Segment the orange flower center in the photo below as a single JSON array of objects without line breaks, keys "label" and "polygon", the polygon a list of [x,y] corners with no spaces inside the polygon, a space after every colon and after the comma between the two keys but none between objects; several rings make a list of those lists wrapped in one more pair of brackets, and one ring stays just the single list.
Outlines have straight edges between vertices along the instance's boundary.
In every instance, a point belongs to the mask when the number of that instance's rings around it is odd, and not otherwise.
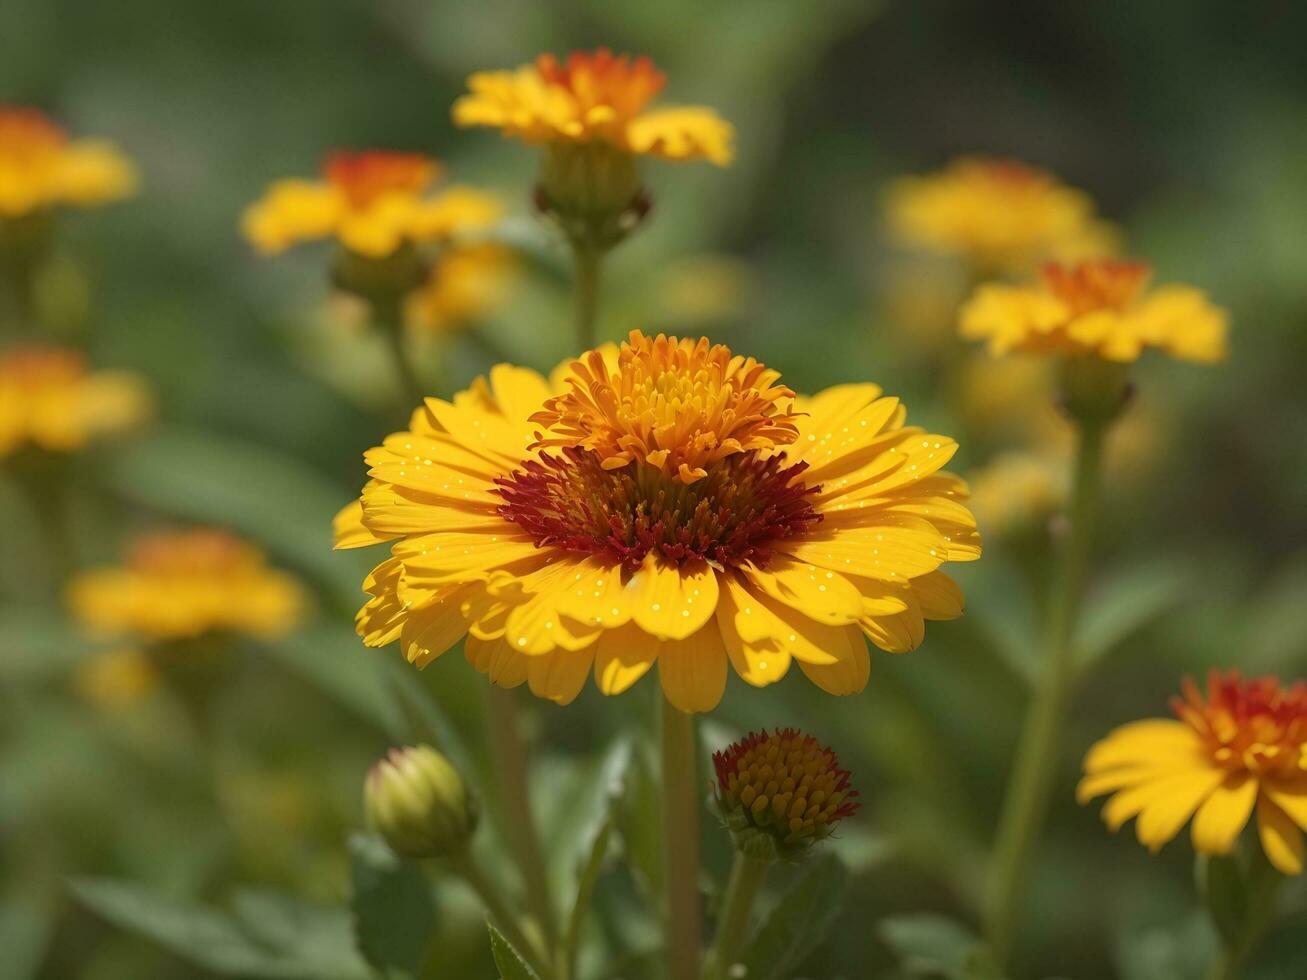
[{"label": "orange flower center", "polygon": [[636,459],[677,477],[687,485],[705,476],[710,464],[738,452],[767,449],[793,442],[798,433],[788,403],[795,395],[788,387],[776,384],[780,375],[753,359],[733,356],[727,347],[660,335],[652,339],[635,330],[621,348],[615,370],[610,371],[600,351],[593,351],[572,365],[568,392],[549,400],[542,411],[530,417],[549,431],[538,434],[534,447],[580,446],[597,452],[604,468],[616,469]]},{"label": "orange flower center", "polygon": [[1240,769],[1259,774],[1307,772],[1307,682],[1300,681],[1284,687],[1272,676],[1246,680],[1235,670],[1225,675],[1213,670],[1208,679],[1206,699],[1190,677],[1184,680],[1184,698],[1173,698],[1172,705],[1174,712],[1201,737],[1217,763],[1229,769]]},{"label": "orange flower center", "polygon": [[1072,266],[1049,262],[1042,270],[1045,288],[1069,307],[1075,316],[1098,310],[1123,310],[1133,302],[1144,286],[1151,272],[1150,266],[1142,262],[1103,259],[1082,262]]},{"label": "orange flower center", "polygon": [[574,97],[582,113],[598,107],[609,107],[616,118],[629,119],[640,113],[665,85],[666,77],[646,55],[631,59],[626,55],[616,56],[604,47],[592,52],[572,52],[562,64],[551,54],[540,55],[536,61],[536,71],[547,84],[565,89]]},{"label": "orange flower center", "polygon": [[79,351],[58,348],[34,347],[16,347],[0,355],[0,381],[29,391],[70,384],[83,377],[85,373],[85,359]]},{"label": "orange flower center", "polygon": [[1022,192],[1043,189],[1049,185],[1049,180],[1044,173],[1020,161],[1004,159],[976,159],[967,161],[960,166],[964,174],[982,182],[1006,191],[1015,191]]},{"label": "orange flower center", "polygon": [[138,539],[128,553],[127,562],[130,568],[144,575],[166,577],[203,577],[227,575],[252,565],[252,552],[247,544],[225,531],[214,529],[156,532]]},{"label": "orange flower center", "polygon": [[29,107],[0,105],[0,160],[19,162],[35,161],[52,156],[68,141],[66,133],[41,112]]},{"label": "orange flower center", "polygon": [[392,193],[419,195],[438,176],[438,166],[434,160],[424,154],[371,150],[359,152],[338,152],[329,156],[324,166],[324,176],[329,182],[342,190],[351,204],[356,207],[366,207],[384,195]]}]

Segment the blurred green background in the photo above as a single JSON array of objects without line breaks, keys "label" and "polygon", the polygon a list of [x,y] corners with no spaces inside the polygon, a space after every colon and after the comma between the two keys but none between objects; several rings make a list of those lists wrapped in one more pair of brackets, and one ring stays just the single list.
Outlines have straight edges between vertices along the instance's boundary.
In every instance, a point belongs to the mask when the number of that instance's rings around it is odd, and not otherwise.
[{"label": "blurred green background", "polygon": [[[364,338],[332,332],[321,248],[260,260],[238,236],[238,214],[275,177],[312,174],[329,148],[417,148],[445,159],[454,178],[502,191],[511,208],[503,235],[524,253],[512,300],[473,332],[451,337],[423,367],[442,394],[467,385],[493,355],[546,369],[571,352],[566,263],[527,204],[536,155],[489,133],[454,131],[447,111],[469,72],[596,44],[650,54],[670,76],[665,100],[713,105],[739,128],[734,167],[649,165],[656,210],[648,227],[611,257],[601,331],[614,339],[634,327],[705,333],[778,368],[799,391],[870,378],[907,401],[911,420],[960,437],[954,469],[965,474],[1027,439],[1033,402],[997,425],[970,412],[961,379],[979,373],[1000,395],[1020,389],[946,332],[959,287],[953,271],[894,250],[882,228],[885,183],[971,151],[1019,157],[1088,190],[1162,279],[1198,284],[1232,312],[1232,358],[1213,368],[1145,359],[1136,374],[1142,445],[1113,472],[1080,646],[1096,663],[1079,700],[1023,930],[1017,976],[1196,978],[1214,939],[1196,910],[1187,842],[1154,856],[1073,802],[1074,773],[1086,747],[1116,723],[1162,713],[1181,676],[1219,664],[1291,678],[1307,673],[1307,275],[1307,10],[1287,2],[889,3],[741,0],[714,3],[340,2],[7,0],[0,8],[0,101],[38,105],[78,134],[109,136],[141,164],[143,193],[100,212],[66,215],[45,292],[97,365],[139,370],[157,393],[159,417],[144,433],[71,459],[70,541],[77,566],[112,561],[133,531],[173,521],[221,524],[249,536],[314,589],[315,614],[287,641],[234,643],[212,733],[199,739],[164,691],[114,709],[86,702],[73,679],[94,650],[65,617],[34,519],[7,477],[0,484],[0,920],[4,977],[355,976],[344,906],[352,887],[347,835],[361,825],[360,783],[368,764],[390,744],[437,737],[485,782],[478,732],[483,682],[455,651],[418,676],[391,651],[364,651],[350,625],[369,555],[330,551],[329,519],[363,482],[360,454],[402,418],[396,401],[358,399],[386,367]],[[923,648],[905,657],[878,656],[867,692],[836,703],[794,674],[763,692],[735,680],[703,731],[710,749],[750,726],[800,724],[838,748],[868,803],[837,847],[854,872],[836,929],[798,976],[855,978],[900,975],[873,925],[885,915],[936,910],[969,922],[1029,676],[1047,534],[1042,525],[1005,534],[986,526],[986,556],[960,572],[969,610],[960,622],[932,624]],[[568,861],[585,820],[573,805],[603,742],[632,717],[653,718],[653,680],[613,703],[589,689],[567,710],[533,702],[528,715],[544,746],[536,761],[550,852]],[[649,976],[657,934],[639,899],[648,875],[616,870],[601,881],[597,936],[630,951],[630,962],[592,968],[591,976]],[[431,977],[492,975],[474,901],[453,885],[434,897],[443,934]],[[1307,977],[1302,888],[1248,972],[1258,980]],[[622,843],[636,868],[657,873],[651,790],[639,750],[622,807]],[[103,907],[117,908],[121,926],[157,900],[178,920],[150,940],[106,922]],[[75,899],[67,880],[125,878],[141,888],[105,899],[104,884],[82,884],[102,913]],[[704,832],[709,870],[721,880],[730,851],[709,818]]]}]

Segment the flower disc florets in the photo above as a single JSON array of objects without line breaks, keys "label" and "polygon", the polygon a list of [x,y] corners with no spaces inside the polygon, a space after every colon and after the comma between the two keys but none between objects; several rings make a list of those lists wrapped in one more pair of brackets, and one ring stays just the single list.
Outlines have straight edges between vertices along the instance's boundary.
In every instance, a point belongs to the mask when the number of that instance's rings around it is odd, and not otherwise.
[{"label": "flower disc florets", "polygon": [[795,729],[779,729],[772,733],[761,731],[751,733],[713,756],[716,779],[714,790],[717,806],[739,849],[756,858],[795,857],[806,851],[816,842],[830,836],[837,823],[858,810],[857,791],[849,787],[850,773],[840,768],[834,751]]},{"label": "flower disc florets", "polygon": [[1291,685],[1282,685],[1277,678],[1270,676],[1245,680],[1235,671],[1224,674],[1214,671],[1209,675],[1206,699],[1192,678],[1185,677],[1183,684],[1184,697],[1172,698],[1172,707],[1176,715],[1199,735],[1215,763],[1226,769],[1266,775],[1302,775],[1307,780],[1307,682],[1299,681]]}]

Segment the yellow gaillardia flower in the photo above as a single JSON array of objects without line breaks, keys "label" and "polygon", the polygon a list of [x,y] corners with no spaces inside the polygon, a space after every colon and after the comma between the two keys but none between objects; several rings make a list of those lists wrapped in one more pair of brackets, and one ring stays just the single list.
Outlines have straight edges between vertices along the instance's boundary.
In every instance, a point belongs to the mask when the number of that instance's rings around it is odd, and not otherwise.
[{"label": "yellow gaillardia flower", "polygon": [[276,254],[299,242],[335,238],[350,252],[371,259],[386,259],[405,245],[448,239],[462,232],[483,230],[498,220],[502,209],[497,199],[483,191],[456,185],[432,193],[431,189],[441,173],[441,166],[423,154],[374,150],[334,153],[325,160],[322,181],[291,179],[275,182],[262,199],[245,211],[241,222],[247,238],[263,254]]},{"label": "yellow gaillardia flower", "polygon": [[14,219],[60,206],[93,207],[131,195],[137,184],[136,169],[112,144],[98,140],[71,140],[65,131],[35,108],[0,104],[0,219]]},{"label": "yellow gaillardia flower", "polygon": [[1085,775],[1076,793],[1082,803],[1105,793],[1113,794],[1103,809],[1104,819],[1113,831],[1135,816],[1138,839],[1154,852],[1173,838],[1192,816],[1192,843],[1201,854],[1228,854],[1255,810],[1261,845],[1271,863],[1284,874],[1297,875],[1303,870],[1303,831],[1307,829],[1307,683],[1300,681],[1285,687],[1273,676],[1244,681],[1236,670],[1223,675],[1215,670],[1209,675],[1206,698],[1190,678],[1184,681],[1184,698],[1172,699],[1178,720],[1145,720],[1122,726],[1092,748],[1084,761]]},{"label": "yellow gaillardia flower", "polygon": [[902,178],[890,188],[887,217],[893,234],[907,245],[933,252],[964,257],[977,269],[993,273],[1020,272],[1049,259],[1073,260],[1111,255],[1116,251],[1116,231],[1097,217],[1090,196],[1063,184],[1048,173],[1014,160],[968,157],[957,160],[946,169],[930,176]]},{"label": "yellow gaillardia flower", "polygon": [[49,451],[68,452],[80,449],[93,437],[129,428],[149,415],[150,399],[142,382],[133,375],[119,372],[88,372],[82,353],[67,349],[31,346],[15,348],[0,353],[0,459],[27,444]]},{"label": "yellow gaillardia flower", "polygon": [[409,295],[406,301],[405,322],[416,331],[433,334],[444,334],[458,330],[485,317],[501,305],[509,291],[515,262],[512,251],[493,242],[480,244],[452,246],[443,252],[422,286]]},{"label": "yellow gaillardia flower", "polygon": [[288,574],[269,568],[262,553],[252,545],[221,529],[154,532],[135,541],[123,566],[92,570],[78,575],[69,586],[69,602],[76,616],[92,629],[106,635],[129,635],[146,639],[171,640],[196,637],[212,631],[227,630],[258,636],[279,636],[293,627],[305,604],[300,587]]},{"label": "yellow gaillardia flower", "polygon": [[1150,270],[1143,262],[1097,259],[1068,266],[1052,263],[1044,267],[1041,283],[1032,286],[982,285],[960,313],[960,332],[966,339],[985,340],[994,356],[1014,351],[1046,354],[1093,355],[1109,361],[1125,363],[1135,361],[1146,347],[1157,347],[1178,358],[1211,364],[1226,357],[1228,314],[1210,303],[1200,289],[1176,285],[1145,289]]},{"label": "yellow gaillardia flower", "polygon": [[870,662],[864,636],[887,651],[908,651],[922,642],[925,620],[957,617],[963,597],[941,565],[979,557],[980,545],[962,481],[940,470],[956,450],[953,440],[904,425],[904,406],[872,384],[843,385],[804,400],[776,384],[777,375],[718,346],[633,333],[622,348],[593,351],[547,378],[502,364],[449,402],[429,397],[410,425],[365,454],[371,480],[335,523],[338,548],[393,541],[392,556],[369,574],[364,587],[373,597],[357,615],[358,631],[372,647],[400,640],[406,659],[423,667],[466,635],[466,658],[501,687],[528,682],[534,694],[564,704],[574,699],[591,673],[604,694],[621,694],[657,663],[666,698],[682,712],[705,712],[719,703],[729,662],[746,682],[760,686],[780,680],[794,660],[811,680],[832,694],[852,694],[866,686]]}]

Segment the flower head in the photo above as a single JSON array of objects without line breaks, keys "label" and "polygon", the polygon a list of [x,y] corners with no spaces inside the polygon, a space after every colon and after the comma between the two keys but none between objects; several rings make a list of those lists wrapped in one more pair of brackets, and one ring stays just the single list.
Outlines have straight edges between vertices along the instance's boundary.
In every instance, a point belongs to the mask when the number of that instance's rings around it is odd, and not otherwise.
[{"label": "flower head", "polygon": [[901,179],[892,187],[889,198],[889,219],[893,232],[906,244],[944,254],[964,256],[980,269],[996,272],[1024,271],[1047,259],[1074,259],[1110,255],[1115,249],[1115,231],[1096,217],[1093,203],[1086,193],[1063,185],[1052,175],[1014,160],[968,157],[957,160],[946,169],[930,176]]},{"label": "flower head", "polygon": [[990,352],[996,356],[1013,351],[1069,355],[1093,355],[1106,360],[1125,363],[1135,361],[1146,347],[1157,347],[1178,358],[1209,363],[1225,358],[1228,317],[1225,311],[1212,305],[1198,288],[1177,285],[1146,289],[1149,267],[1141,262],[1097,259],[1068,266],[1052,263],[1044,267],[1041,281],[1033,286],[982,285],[961,311],[960,330],[964,338],[987,341]]},{"label": "flower head", "polygon": [[[682,711],[709,711],[723,695],[728,661],[745,681],[759,686],[775,682],[795,660],[810,679],[832,694],[851,694],[866,686],[870,663],[864,637],[889,651],[907,651],[922,642],[925,620],[959,616],[962,594],[940,569],[946,561],[976,558],[980,549],[963,482],[941,470],[956,448],[952,440],[904,425],[906,410],[872,384],[840,386],[776,412],[774,373],[706,345],[635,334],[625,349],[594,352],[547,378],[503,364],[449,402],[433,398],[414,413],[410,427],[365,454],[371,478],[360,499],[337,517],[338,548],[392,541],[391,555],[364,582],[371,599],[358,614],[358,632],[374,647],[400,639],[406,658],[422,667],[466,636],[465,655],[495,683],[508,687],[527,681],[535,694],[563,704],[575,698],[591,673],[604,694],[622,693],[657,663],[665,695]],[[622,406],[640,407],[635,380],[653,378],[642,413],[674,393],[683,403],[675,437]],[[542,441],[538,418],[569,403],[569,392],[592,413],[574,428],[556,424]],[[753,421],[745,428],[717,427],[729,405]],[[750,378],[748,385],[721,384],[723,378]],[[718,452],[728,435],[739,444]],[[645,372],[654,355],[661,369]]]},{"label": "flower head", "polygon": [[227,532],[215,528],[151,533],[133,543],[122,566],[91,570],[76,577],[70,586],[69,601],[76,616],[97,632],[159,640],[190,638],[215,630],[231,630],[258,636],[278,636],[293,626],[303,608],[302,590],[290,576],[268,567],[259,549]]},{"label": "flower head", "polygon": [[66,132],[38,110],[27,107],[0,104],[0,219],[11,219],[58,206],[92,207],[130,195],[137,184],[135,168],[116,148],[102,140],[71,140]]},{"label": "flower head", "polygon": [[850,773],[840,768],[836,753],[813,738],[794,729],[778,729],[773,733],[755,731],[713,755],[716,778],[713,790],[717,808],[740,849],[757,858],[800,855],[818,841],[830,836],[839,821],[854,814],[859,807],[858,792],[850,787]]},{"label": "flower head", "polygon": [[502,210],[498,201],[485,192],[457,185],[433,192],[431,188],[442,172],[438,162],[422,154],[374,150],[358,152],[335,152],[324,163],[322,180],[283,179],[274,183],[262,199],[246,210],[241,221],[246,236],[263,254],[276,254],[299,242],[335,238],[349,251],[373,259],[387,258],[405,244],[449,239],[466,232],[483,230],[497,221]]},{"label": "flower head", "polygon": [[445,757],[426,744],[414,747],[394,748],[370,770],[365,782],[364,803],[369,823],[397,854],[416,859],[450,857],[463,849],[475,830],[478,820],[478,808],[461,776]]},{"label": "flower head", "polygon": [[723,166],[731,162],[733,127],[707,107],[648,108],[667,80],[648,57],[617,56],[603,47],[594,52],[573,52],[562,63],[551,54],[540,55],[533,64],[510,71],[477,72],[467,80],[470,92],[457,100],[452,110],[455,123],[463,127],[486,126],[533,144],[565,143],[576,144],[603,142],[630,154],[656,156],[674,160],[706,159]]},{"label": "flower head", "polygon": [[28,443],[48,451],[65,452],[77,450],[97,435],[123,430],[140,422],[149,412],[149,397],[139,378],[120,372],[88,372],[82,353],[70,349],[30,346],[0,351],[0,459]]},{"label": "flower head", "polygon": [[1178,720],[1149,720],[1123,725],[1093,747],[1084,761],[1085,775],[1076,793],[1082,803],[1102,794],[1112,794],[1103,811],[1104,819],[1113,831],[1135,816],[1138,839],[1154,852],[1174,837],[1192,816],[1192,844],[1202,854],[1228,854],[1255,810],[1260,841],[1269,861],[1284,874],[1299,874],[1303,867],[1303,830],[1307,830],[1307,681],[1286,685],[1271,677],[1244,680],[1236,670],[1223,674],[1214,670],[1209,676],[1206,697],[1191,679],[1184,679],[1184,697],[1172,701]]},{"label": "flower head", "polygon": [[412,329],[430,334],[442,334],[456,331],[490,314],[502,304],[510,290],[514,263],[513,252],[492,242],[472,245],[455,245],[444,250],[433,266],[424,285],[410,294],[407,301],[406,321]]}]

